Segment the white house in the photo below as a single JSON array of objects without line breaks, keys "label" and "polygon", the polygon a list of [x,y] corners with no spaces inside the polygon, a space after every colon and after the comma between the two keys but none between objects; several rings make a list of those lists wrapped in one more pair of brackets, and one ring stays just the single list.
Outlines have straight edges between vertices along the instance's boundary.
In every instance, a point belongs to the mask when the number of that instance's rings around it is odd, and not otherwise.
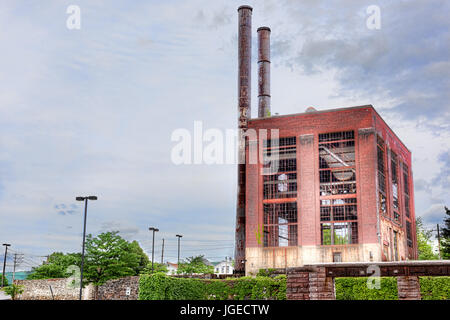
[{"label": "white house", "polygon": [[231,258],[229,259],[225,259],[225,260],[220,262],[214,266],[214,273],[218,275],[224,274],[231,275],[232,275],[234,270],[233,265]]},{"label": "white house", "polygon": [[169,275],[173,275],[177,274],[178,266],[178,264],[167,262],[166,265],[168,270],[166,274]]}]

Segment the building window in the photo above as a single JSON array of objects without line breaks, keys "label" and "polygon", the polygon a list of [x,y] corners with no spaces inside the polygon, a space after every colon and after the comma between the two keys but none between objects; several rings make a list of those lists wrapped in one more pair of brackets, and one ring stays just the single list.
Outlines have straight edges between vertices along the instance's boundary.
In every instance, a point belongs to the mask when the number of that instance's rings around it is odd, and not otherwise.
[{"label": "building window", "polygon": [[393,152],[391,150],[391,174],[392,186],[393,208],[394,220],[398,222],[400,222],[399,206],[398,187],[398,164],[397,155]]},{"label": "building window", "polygon": [[353,244],[357,243],[357,222],[337,222],[333,223],[321,223],[321,235],[322,245],[342,245]]},{"label": "building window", "polygon": [[407,240],[407,244],[409,247],[413,247],[411,227],[411,224],[408,220],[406,223],[406,230]]},{"label": "building window", "polygon": [[348,131],[346,132],[340,132],[319,134],[319,167],[320,189],[320,195],[323,196],[347,194],[356,194],[355,157],[355,144],[354,131]]},{"label": "building window", "polygon": [[381,137],[377,136],[377,164],[378,186],[379,208],[381,214],[387,215],[386,196],[386,176],[385,153],[385,146],[384,142]]},{"label": "building window", "polygon": [[296,137],[289,137],[287,138],[283,138],[264,141],[264,150],[263,154],[264,162],[263,189],[263,198],[266,199],[293,198],[297,198],[297,171],[296,148]]},{"label": "building window", "polygon": [[407,165],[403,163],[402,168],[403,166],[403,179],[404,193],[405,213],[407,217],[410,217],[410,200],[409,181],[409,169]]},{"label": "building window", "polygon": [[297,240],[297,202],[288,202],[286,203],[264,204],[264,247],[296,246],[298,241]]},{"label": "building window", "polygon": [[356,198],[349,198],[345,199],[337,199],[321,200],[320,214],[321,226],[321,235],[322,245],[354,244],[358,242],[357,215],[357,211]]},{"label": "building window", "polygon": [[333,262],[342,262],[342,257],[341,252],[334,252],[333,255]]}]

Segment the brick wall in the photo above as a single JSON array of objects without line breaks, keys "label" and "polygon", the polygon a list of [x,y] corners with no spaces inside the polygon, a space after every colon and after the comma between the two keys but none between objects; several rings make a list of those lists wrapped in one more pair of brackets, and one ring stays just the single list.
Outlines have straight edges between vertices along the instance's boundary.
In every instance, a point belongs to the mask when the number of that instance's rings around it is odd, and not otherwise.
[{"label": "brick wall", "polygon": [[419,278],[418,276],[398,276],[397,279],[398,296],[399,300],[420,300],[421,298]]},{"label": "brick wall", "polygon": [[308,271],[293,271],[288,273],[287,278],[286,296],[287,300],[335,300],[335,293],[334,278],[328,277],[326,275],[326,269],[323,267],[318,267],[314,270]]}]

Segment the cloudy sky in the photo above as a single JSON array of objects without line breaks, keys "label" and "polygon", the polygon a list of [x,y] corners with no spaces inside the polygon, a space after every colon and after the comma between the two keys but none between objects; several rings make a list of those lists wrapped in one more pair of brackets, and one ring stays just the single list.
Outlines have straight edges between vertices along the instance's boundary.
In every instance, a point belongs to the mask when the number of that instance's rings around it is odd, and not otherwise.
[{"label": "cloudy sky", "polygon": [[[237,7],[242,4],[253,5],[253,116],[256,116],[256,27],[266,25],[272,28],[272,112],[283,114],[303,112],[309,105],[321,109],[372,104],[413,153],[416,213],[430,226],[442,220],[443,205],[449,206],[450,168],[450,54],[449,2],[443,0],[377,1],[373,0],[319,1],[314,0],[218,1],[195,0],[171,1],[27,1],[5,0],[0,3],[0,204],[0,242],[12,243],[11,251],[27,253],[25,267],[33,265],[52,251],[80,251],[83,207],[74,197],[80,195],[98,195],[99,201],[89,203],[88,233],[117,230],[128,240],[138,239],[147,252],[151,252],[150,226],[159,227],[156,255],[160,255],[161,238],[166,238],[166,259],[176,261],[176,233],[184,234],[182,257],[203,253],[213,261],[233,255],[236,173],[234,165],[175,165],[171,162],[172,132],[180,127],[193,131],[194,120],[203,121],[203,128],[236,128],[237,121]],[[381,10],[380,30],[366,28],[367,7],[376,4]],[[81,10],[80,29],[67,29],[67,9],[69,5],[78,5]]]}]

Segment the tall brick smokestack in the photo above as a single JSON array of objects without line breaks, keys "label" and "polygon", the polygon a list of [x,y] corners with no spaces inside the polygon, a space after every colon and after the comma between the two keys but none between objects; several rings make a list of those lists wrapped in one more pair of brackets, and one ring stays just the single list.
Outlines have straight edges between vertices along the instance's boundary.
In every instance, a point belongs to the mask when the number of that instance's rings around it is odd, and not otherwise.
[{"label": "tall brick smokestack", "polygon": [[270,116],[270,98],[271,100],[270,91],[270,36],[271,30],[267,27],[261,27],[257,29],[258,37],[258,117],[266,117]]},{"label": "tall brick smokestack", "polygon": [[239,114],[238,125],[239,132],[238,167],[237,197],[236,220],[235,249],[235,273],[245,273],[245,251],[246,229],[245,217],[246,195],[246,176],[245,153],[245,138],[243,135],[247,128],[248,120],[251,116],[251,62],[252,22],[252,8],[246,5],[238,7],[238,103],[238,110]]}]

